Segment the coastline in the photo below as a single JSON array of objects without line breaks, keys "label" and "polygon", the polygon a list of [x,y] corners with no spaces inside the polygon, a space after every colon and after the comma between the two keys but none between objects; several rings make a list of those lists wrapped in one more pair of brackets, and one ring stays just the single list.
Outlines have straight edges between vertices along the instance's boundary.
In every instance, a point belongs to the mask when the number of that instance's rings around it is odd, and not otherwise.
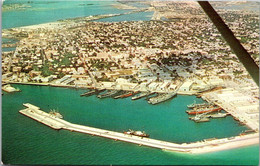
[{"label": "coastline", "polygon": [[[49,28],[51,29],[62,28],[66,27],[67,29],[67,24],[70,24],[70,28],[78,27],[88,19],[90,19],[90,21],[94,20],[103,19],[98,17],[98,16],[102,16],[101,15],[98,15],[94,16],[90,16],[87,18],[86,17],[74,18],[63,20],[59,20],[55,22],[46,23],[42,24],[25,26],[24,27],[10,28],[17,31],[24,30],[35,30],[39,28]],[[191,152],[194,153],[203,153],[219,151],[226,150],[253,145],[259,144],[258,136],[257,138],[247,139],[249,140],[245,141],[230,142],[226,144],[222,144],[216,145],[216,142],[209,142],[212,143],[202,148],[199,148]],[[88,86],[78,87],[74,85],[65,85],[50,83],[34,83],[28,82],[30,83],[16,82],[10,82],[8,83],[15,84],[19,84],[35,86],[51,86],[55,87],[79,89],[84,89],[93,88],[93,86]],[[185,91],[179,92],[178,90],[178,94],[183,95],[193,95],[197,93],[195,92],[189,92],[191,91],[183,92]],[[243,122],[243,118],[240,118],[240,115],[237,114],[231,115],[236,118],[237,117],[240,122]],[[236,135],[235,140],[238,139],[245,138],[247,137],[241,136],[237,136]],[[124,14],[120,14],[118,15],[110,15],[103,18],[119,16]],[[224,106],[220,106],[223,108],[228,112],[229,108]],[[108,89],[113,89],[120,90],[122,89],[117,89],[114,87],[110,87],[112,88],[105,88]],[[154,16],[156,17],[160,17],[160,15],[155,16],[157,15],[154,11]],[[102,89],[102,86],[98,86],[95,88],[99,88]],[[252,128],[251,125],[245,124],[250,128]],[[134,89],[126,89],[130,91],[134,91]],[[172,150],[161,149],[166,151],[170,151]],[[165,93],[165,91],[162,91],[158,93]],[[215,101],[210,99],[207,101]],[[229,111],[234,113],[234,110]],[[134,11],[137,12],[141,12],[139,11]],[[128,13],[123,13],[126,14],[130,14]],[[217,102],[214,103],[218,104]],[[257,132],[255,135],[258,134]],[[7,31],[9,30],[8,28]],[[220,140],[222,139],[217,139]]]},{"label": "coastline", "polygon": [[124,15],[132,14],[135,13],[148,11],[148,9],[141,9],[135,8],[137,9],[132,9],[132,11],[127,12],[119,14],[107,14],[93,15],[81,17],[69,18],[55,21],[51,22],[44,23],[32,25],[23,26],[10,28],[6,29],[2,29],[2,36],[5,38],[12,38],[5,35],[7,35],[6,33],[11,30],[12,31],[16,31],[20,30],[23,31],[27,30],[27,31],[39,29],[43,28],[52,29],[57,29],[71,28],[81,26],[87,21],[93,21],[106,18],[119,16]]},{"label": "coastline", "polygon": [[[241,114],[237,113],[228,107],[223,104],[219,104],[221,103],[217,102],[216,103],[217,99],[213,99],[208,96],[214,92],[212,91],[210,91],[206,93],[201,94],[195,91],[189,91],[183,92],[185,91],[179,91],[179,89],[176,90],[178,95],[196,95],[200,94],[200,97],[204,100],[210,103],[214,103],[214,104],[219,106],[220,107],[228,113],[232,115],[234,119],[239,121],[240,123],[245,125],[251,129],[257,132],[258,132],[258,125],[257,127],[254,123],[250,123],[250,120],[245,121],[246,117],[245,119]],[[10,82],[4,82],[4,84],[18,84],[25,85],[40,86],[44,86],[59,87],[64,88],[83,89],[98,89],[117,90],[122,90],[136,92],[134,91],[147,92],[147,89],[135,89],[137,88],[131,89],[124,89],[113,87],[107,88],[109,87],[99,86],[90,86],[92,85],[87,86],[87,85],[83,87],[84,86],[68,85],[59,84],[51,83],[32,83],[14,82],[8,81]],[[148,92],[164,93],[171,93],[168,91],[150,91]]]},{"label": "coastline", "polygon": [[[118,90],[133,91],[148,92],[148,90],[143,88],[144,89],[129,88],[127,89],[126,87],[122,89],[123,88],[117,87],[112,87],[96,86],[92,86],[88,85],[84,86],[68,85],[59,84],[51,83],[38,83],[26,82],[28,83],[23,82],[19,82],[7,81],[8,82],[3,81],[2,83],[7,84],[17,84],[26,85],[41,86],[45,86],[60,87],[67,88],[84,89],[90,89],[88,88],[95,89],[101,89],[114,90]],[[175,91],[167,91],[160,90],[162,91],[149,91],[149,92],[166,93],[170,93]],[[193,91],[192,93],[186,92],[188,93],[181,93],[179,94],[186,95],[194,95]]]}]

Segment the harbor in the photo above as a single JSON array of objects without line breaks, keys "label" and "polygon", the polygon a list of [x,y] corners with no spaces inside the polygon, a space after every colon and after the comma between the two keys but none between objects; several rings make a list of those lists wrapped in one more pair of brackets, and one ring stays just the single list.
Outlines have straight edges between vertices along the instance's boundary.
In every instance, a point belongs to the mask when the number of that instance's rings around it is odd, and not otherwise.
[{"label": "harbor", "polygon": [[204,93],[206,94],[202,95],[202,99],[206,100],[208,102],[213,103],[221,108],[231,115],[234,119],[247,126],[253,130],[257,132],[259,131],[259,106],[258,99],[247,96],[249,95],[244,95],[238,90],[234,88],[228,88],[230,89],[220,90],[219,90],[215,92]]},{"label": "harbor", "polygon": [[[97,95],[98,98],[105,98],[110,97],[114,99],[125,98],[131,97],[132,100],[137,100],[146,97],[147,102],[152,105],[157,104],[164,102],[173,98],[177,95],[177,92],[165,93],[157,94],[159,93],[153,92],[146,92],[132,91],[114,90],[107,90],[103,89],[99,90],[95,89],[96,90],[91,90],[80,95],[81,97],[83,96],[88,97],[86,96]],[[106,92],[103,92],[104,91]]]},{"label": "harbor", "polygon": [[240,147],[257,144],[259,143],[259,137],[257,133],[239,136],[228,138],[208,140],[204,140],[197,142],[187,144],[187,143],[180,144],[164,141],[157,140],[149,138],[128,134],[120,133],[112,131],[95,128],[76,124],[71,123],[40,110],[40,108],[31,104],[27,103],[23,105],[28,108],[18,111],[22,114],[37,121],[50,127],[57,130],[63,129],[71,131],[84,133],[107,138],[133,143],[142,146],[142,145],[160,149],[168,151],[172,151],[190,153],[203,153],[217,151],[229,148],[235,148]]},{"label": "harbor", "polygon": [[[255,121],[258,115],[256,111],[248,114],[240,113],[234,111],[234,107],[229,105],[228,103],[222,102],[224,103],[219,102],[217,98],[212,98],[212,96],[216,97],[216,93],[223,90],[223,88],[213,88],[213,90],[207,90],[206,92],[200,93],[197,97],[201,98],[207,102],[205,103],[192,103],[186,106],[191,109],[186,111],[188,114],[193,115],[204,113],[217,112],[224,110],[229,115],[230,115],[242,125],[245,125],[254,130],[259,131],[258,122],[252,122],[245,116],[254,116]],[[178,94],[180,94],[178,90],[175,92],[168,93],[164,92],[163,93],[144,91],[124,90],[116,90],[115,86],[109,89],[105,89],[104,87],[97,87],[89,86],[82,89],[88,89],[88,91],[80,95],[81,97],[85,96],[85,97],[93,95],[97,95],[98,98],[110,97],[115,99],[131,97],[132,100],[137,100],[142,98],[146,99],[148,103],[152,104],[152,105],[161,103],[168,100],[172,99]],[[37,85],[58,87],[62,87],[75,88],[75,86],[69,85],[61,85],[41,83],[27,83],[9,82],[13,84]],[[209,117],[208,115],[204,116],[200,116],[196,118],[196,122],[209,122],[210,118],[214,118],[214,116]],[[215,116],[216,119],[220,117]],[[189,94],[189,91],[185,93]],[[193,120],[195,118],[189,118]],[[224,90],[230,92],[232,91]],[[104,93],[102,95],[99,93]],[[202,108],[206,107],[207,109]],[[220,114],[217,115],[220,116]]]},{"label": "harbor", "polygon": [[[14,145],[15,140],[22,139],[31,140],[20,146],[29,152],[34,153],[39,159],[44,160],[45,156],[54,161],[58,158],[59,160],[63,160],[64,155],[60,155],[65,149],[69,156],[75,153],[75,147],[79,150],[76,161],[79,163],[86,162],[86,158],[92,158],[88,153],[84,153],[87,149],[93,152],[93,159],[99,154],[108,164],[110,157],[114,154],[121,157],[125,157],[121,153],[127,154],[131,151],[127,159],[141,155],[146,155],[145,159],[137,160],[150,162],[150,156],[170,157],[163,163],[169,164],[180,156],[173,151],[168,151],[135,144],[98,137],[87,134],[76,133],[72,133],[68,130],[54,130],[20,114],[18,110],[23,109],[22,103],[30,102],[47,112],[54,109],[59,111],[66,121],[76,124],[122,133],[130,129],[144,131],[153,139],[180,144],[201,141],[205,139],[216,138],[228,138],[237,136],[250,129],[240,124],[230,116],[223,118],[214,119],[209,123],[202,123],[198,124],[188,119],[188,115],[185,111],[188,105],[194,102],[199,103],[206,102],[195,96],[189,96],[177,95],[173,100],[157,105],[148,104],[145,98],[133,101],[131,97],[123,99],[115,100],[112,98],[99,99],[94,95],[87,97],[81,97],[79,96],[87,91],[85,89],[65,88],[45,86],[35,86],[12,84],[13,87],[21,89],[23,93],[6,94],[3,97],[3,126],[9,125],[11,128],[15,128],[16,132],[10,132],[9,127],[2,130],[6,137],[4,149],[11,146],[8,142]],[[222,157],[232,158],[234,152],[242,152],[251,149],[247,154],[257,153],[257,144],[247,147],[232,149],[227,148]],[[203,156],[219,154],[223,152],[218,153],[205,153],[199,155],[201,162],[213,163],[209,161]],[[25,158],[25,154],[18,153],[15,149],[9,149],[15,156],[19,155]],[[185,154],[188,158],[187,160],[193,162],[193,155]],[[15,104],[11,99],[15,97],[20,99]],[[54,156],[50,151],[55,150],[58,154]],[[118,107],[106,107],[109,105],[115,105]],[[153,160],[153,162],[161,163],[161,160],[157,161]],[[52,97],[58,98],[53,102]],[[30,160],[37,163],[32,157]],[[40,145],[37,140],[42,140]],[[108,151],[113,147],[114,151]],[[47,149],[44,152],[40,149]],[[105,158],[108,153],[109,158]],[[65,163],[70,163],[68,159]],[[16,130],[17,127],[22,130]],[[35,147],[33,150],[29,147]],[[81,142],[80,146],[77,145]]]},{"label": "harbor", "polygon": [[[259,83],[253,80],[245,68],[252,65],[242,65],[237,57],[236,49],[232,51],[212,22],[197,2],[111,1],[81,1],[53,2],[21,1],[4,0],[2,8],[3,41],[2,56],[2,85],[11,84],[3,87],[2,94],[2,163],[8,165],[257,165],[259,161]],[[259,10],[259,2],[209,2],[232,31],[243,46],[248,52],[255,63],[259,65]],[[239,20],[239,24],[234,22],[234,18]]]}]

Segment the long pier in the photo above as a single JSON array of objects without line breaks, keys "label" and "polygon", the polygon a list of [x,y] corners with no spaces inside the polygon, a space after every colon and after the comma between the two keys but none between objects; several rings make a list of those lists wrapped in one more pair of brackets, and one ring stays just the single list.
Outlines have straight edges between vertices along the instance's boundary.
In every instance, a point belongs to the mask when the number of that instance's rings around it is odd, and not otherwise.
[{"label": "long pier", "polygon": [[40,110],[40,108],[28,103],[23,105],[28,108],[18,111],[22,114],[33,119],[50,127],[57,130],[64,129],[71,131],[79,132],[92,135],[123,141],[137,144],[140,146],[142,145],[162,149],[168,151],[184,152],[189,153],[202,153],[223,150],[227,149],[240,147],[257,144],[259,143],[259,138],[258,133],[239,136],[228,138],[210,140],[206,140],[187,144],[187,143],[180,144],[148,138],[131,135],[126,134],[97,128],[80,125],[71,123],[59,118],[55,117],[55,116]]}]

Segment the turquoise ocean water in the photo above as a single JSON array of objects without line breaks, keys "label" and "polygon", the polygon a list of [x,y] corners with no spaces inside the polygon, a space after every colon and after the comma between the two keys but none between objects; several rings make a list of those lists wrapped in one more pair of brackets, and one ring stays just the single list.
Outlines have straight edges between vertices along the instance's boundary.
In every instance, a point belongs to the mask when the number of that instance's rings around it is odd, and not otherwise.
[{"label": "turquoise ocean water", "polygon": [[184,96],[180,95],[170,101],[156,105],[150,105],[144,98],[133,102],[130,98],[114,100],[110,98],[100,99],[95,96],[85,97],[79,97],[86,90],[37,86],[17,85],[12,86],[20,88],[23,92],[10,94],[5,93],[2,97],[2,124],[3,128],[2,133],[3,153],[2,155],[4,163],[19,164],[164,164],[177,164],[181,165],[188,164],[216,164],[223,165],[227,164],[238,165],[242,164],[249,165],[257,165],[258,161],[258,146],[253,146],[225,151],[196,155],[168,152],[157,149],[113,140],[64,130],[57,131],[35,121],[18,113],[19,110],[25,108],[21,105],[28,102],[38,106],[43,110],[47,112],[51,109],[57,109],[63,115],[65,120],[74,123],[85,125],[121,132],[128,129],[143,130],[150,134],[152,138],[164,140],[179,143],[196,141],[207,138],[220,138],[230,136],[235,136],[248,128],[239,125],[231,116],[224,119],[214,119],[210,122],[206,123],[198,123],[188,120],[188,115],[185,113],[186,105],[194,101],[203,102],[194,96]]},{"label": "turquoise ocean water", "polygon": [[[115,9],[112,5],[119,3],[115,1],[64,1],[60,0],[52,1],[44,1],[34,0],[33,3],[27,3],[30,1],[24,0],[5,0],[4,5],[16,3],[24,4],[32,6],[23,10],[10,10],[2,13],[2,29],[31,25],[49,22],[55,21],[63,19],[79,17],[94,15],[107,14],[119,14],[128,12],[132,10]],[[108,19],[107,21],[128,21],[149,20],[152,16],[152,12],[140,12],[139,15],[135,14],[123,15],[119,17],[115,17],[115,20]],[[132,4],[137,7],[143,7],[147,5],[138,5]]]},{"label": "turquoise ocean water", "polygon": [[[189,120],[187,114],[185,113],[186,105],[192,103],[195,99],[198,103],[203,101],[193,96],[178,96],[172,100],[156,105],[149,105],[144,99],[133,101],[129,98],[123,99],[99,99],[95,96],[85,97],[78,96],[85,91],[73,89],[36,86],[16,85],[12,86],[20,88],[23,92],[10,94],[4,93],[2,97],[2,161],[6,164],[61,164],[65,165],[74,164],[94,164],[99,165],[106,164],[140,164],[146,165],[150,164],[169,165],[258,165],[259,150],[258,146],[254,146],[218,152],[196,155],[162,151],[162,150],[133,144],[64,130],[57,131],[35,121],[18,113],[19,110],[25,108],[21,105],[27,102],[38,106],[43,110],[47,112],[51,109],[58,109],[67,121],[74,123],[121,132],[128,129],[141,130],[145,131],[150,134],[152,138],[179,143],[196,141],[207,138],[220,138],[234,136],[248,128],[239,125],[231,116],[224,119],[215,119],[207,123],[195,123]],[[124,10],[114,9],[111,5],[118,2],[110,1],[101,2],[96,1],[55,1],[34,1],[34,3],[29,3],[32,7],[25,10],[2,12],[2,25],[4,29],[9,28],[36,24],[59,20],[68,18],[111,13],[123,13],[130,10]],[[149,20],[153,14],[149,12],[145,12],[104,19],[98,21],[124,21]],[[4,3],[16,3],[16,0],[9,1]],[[18,1],[23,3],[28,1]]]}]

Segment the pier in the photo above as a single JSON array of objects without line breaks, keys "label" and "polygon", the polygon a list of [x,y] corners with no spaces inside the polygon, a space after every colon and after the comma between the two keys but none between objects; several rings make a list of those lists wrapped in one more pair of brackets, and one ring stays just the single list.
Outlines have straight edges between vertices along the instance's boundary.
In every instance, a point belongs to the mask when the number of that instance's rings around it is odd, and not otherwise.
[{"label": "pier", "polygon": [[28,103],[23,105],[28,108],[18,111],[22,114],[33,119],[54,129],[58,130],[63,129],[71,131],[79,132],[92,135],[118,140],[136,144],[141,145],[157,148],[168,151],[182,152],[191,153],[202,153],[223,150],[227,149],[240,147],[257,144],[259,143],[259,138],[258,133],[250,134],[246,135],[220,139],[209,140],[205,140],[198,142],[191,143],[187,144],[187,143],[180,144],[148,138],[141,137],[112,131],[85,126],[71,123],[40,110],[40,108]]},{"label": "pier", "polygon": [[[258,122],[259,116],[259,112],[257,106],[255,109],[251,110],[244,109],[242,110],[238,110],[239,107],[243,107],[253,105],[251,104],[258,104],[257,100],[254,102],[247,100],[243,100],[244,104],[239,103],[241,102],[241,101],[237,99],[241,96],[245,96],[243,94],[232,88],[224,91],[223,92],[220,90],[216,92],[212,92],[206,93],[202,95],[202,99],[206,100],[207,102],[214,103],[214,104],[219,106],[220,107],[232,116],[241,123],[246,125],[247,126],[251,129],[257,132],[259,131],[259,120]],[[221,97],[219,96],[224,95]],[[254,115],[254,117],[251,116]]]}]

